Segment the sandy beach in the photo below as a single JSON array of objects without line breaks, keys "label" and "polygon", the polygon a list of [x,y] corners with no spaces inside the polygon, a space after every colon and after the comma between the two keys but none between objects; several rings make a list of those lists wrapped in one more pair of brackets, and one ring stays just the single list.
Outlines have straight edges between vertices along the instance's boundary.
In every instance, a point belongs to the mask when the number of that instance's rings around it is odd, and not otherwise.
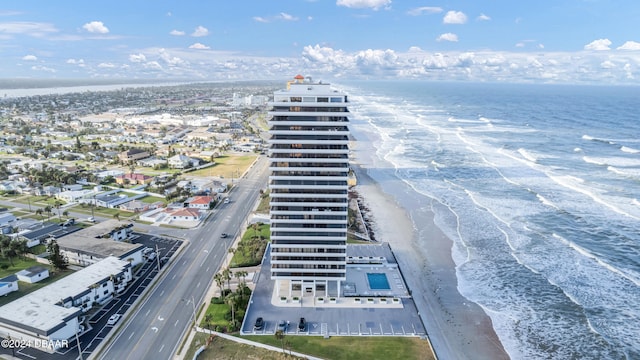
[{"label": "sandy beach", "polygon": [[434,224],[434,214],[431,210],[430,199],[418,195],[388,171],[364,164],[355,162],[351,164],[358,178],[356,189],[368,209],[372,228],[378,241],[388,242],[395,254],[408,286],[411,291],[438,359],[505,359],[509,358],[493,329],[491,321],[480,306],[467,300],[458,293],[455,272],[455,265],[451,257],[452,241]]}]

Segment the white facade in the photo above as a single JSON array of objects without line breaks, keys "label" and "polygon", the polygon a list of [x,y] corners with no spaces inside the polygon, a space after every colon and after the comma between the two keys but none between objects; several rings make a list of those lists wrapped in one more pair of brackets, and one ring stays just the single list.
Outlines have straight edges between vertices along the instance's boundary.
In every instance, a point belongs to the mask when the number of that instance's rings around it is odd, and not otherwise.
[{"label": "white facade", "polygon": [[0,337],[22,340],[26,343],[37,344],[42,344],[46,341],[50,341],[51,347],[35,346],[38,350],[53,352],[59,347],[64,347],[64,342],[72,338],[79,330],[79,316],[90,309],[95,305],[105,303],[112,299],[115,291],[122,291],[132,279],[131,266],[129,262],[112,257],[108,257],[100,262],[81,270],[5,305],[0,308]]},{"label": "white facade", "polygon": [[270,112],[269,131],[271,137],[269,142],[270,170],[269,188],[270,193],[271,253],[271,278],[277,281],[276,288],[280,291],[288,288],[288,295],[298,296],[317,295],[340,296],[341,283],[346,280],[346,249],[348,214],[348,203],[349,141],[347,96],[330,88],[330,84],[314,83],[299,76],[287,89],[275,92]]}]

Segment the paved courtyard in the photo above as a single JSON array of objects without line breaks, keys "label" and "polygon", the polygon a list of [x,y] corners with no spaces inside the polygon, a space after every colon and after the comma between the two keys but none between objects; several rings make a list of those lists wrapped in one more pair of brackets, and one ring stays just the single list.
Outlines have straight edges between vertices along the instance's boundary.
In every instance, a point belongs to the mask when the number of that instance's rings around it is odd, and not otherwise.
[{"label": "paved courtyard", "polygon": [[[330,290],[329,296],[297,293],[298,300],[291,297],[281,298],[275,288],[275,281],[270,280],[270,254],[268,249],[259,272],[254,275],[255,288],[241,330],[242,334],[255,334],[274,335],[279,321],[283,320],[289,324],[285,333],[290,335],[343,336],[425,336],[426,332],[413,301],[409,294],[392,252],[387,244],[373,244],[371,245],[349,245],[347,252],[349,259],[346,280],[341,290],[344,295],[340,297],[333,297]],[[257,317],[263,317],[265,324],[261,330],[254,331],[253,326]],[[307,325],[304,331],[297,330],[300,317],[306,318]],[[283,288],[279,294],[286,293]],[[367,274],[385,274],[369,276]]]}]

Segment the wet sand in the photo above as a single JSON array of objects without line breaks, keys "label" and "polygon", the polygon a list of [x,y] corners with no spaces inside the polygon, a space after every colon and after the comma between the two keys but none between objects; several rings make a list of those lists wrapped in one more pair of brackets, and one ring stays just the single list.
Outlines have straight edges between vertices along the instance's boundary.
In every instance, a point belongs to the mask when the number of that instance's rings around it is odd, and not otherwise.
[{"label": "wet sand", "polygon": [[492,326],[491,320],[480,306],[467,300],[458,292],[455,265],[451,256],[452,241],[435,224],[430,199],[418,194],[392,174],[393,169],[381,169],[371,166],[352,163],[352,167],[358,178],[356,189],[367,209],[376,240],[389,243],[396,257],[424,324],[433,347],[439,359],[509,359]]}]

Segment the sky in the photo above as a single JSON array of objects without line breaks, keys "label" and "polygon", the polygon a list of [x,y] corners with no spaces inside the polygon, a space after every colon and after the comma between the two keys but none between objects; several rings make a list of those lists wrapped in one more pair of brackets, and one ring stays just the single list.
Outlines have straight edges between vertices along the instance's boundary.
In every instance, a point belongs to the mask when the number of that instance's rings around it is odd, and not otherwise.
[{"label": "sky", "polygon": [[464,81],[574,83],[640,84],[640,1],[634,0],[439,0],[270,0],[200,1],[136,0],[82,1],[60,0],[10,0],[0,3],[0,78],[65,79],[249,80],[288,79],[298,73],[324,79],[406,79]]}]

